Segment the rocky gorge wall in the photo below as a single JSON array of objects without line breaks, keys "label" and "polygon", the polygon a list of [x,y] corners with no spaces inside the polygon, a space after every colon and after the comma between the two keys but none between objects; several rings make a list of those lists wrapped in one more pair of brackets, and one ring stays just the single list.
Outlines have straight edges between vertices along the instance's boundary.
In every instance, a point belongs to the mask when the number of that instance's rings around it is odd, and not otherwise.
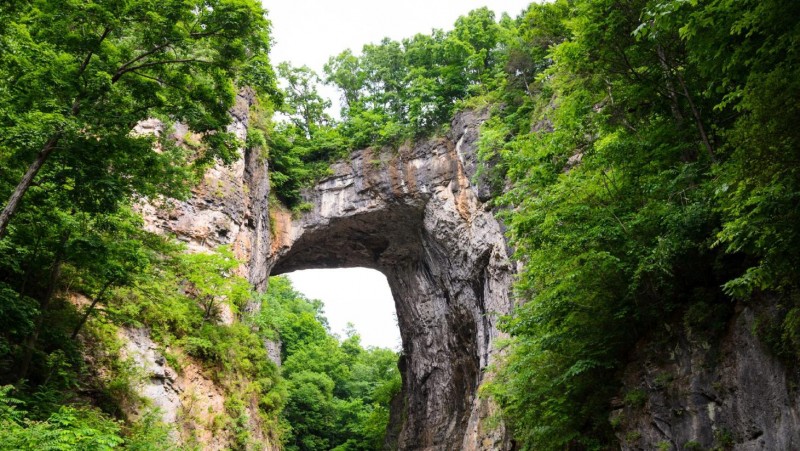
[{"label": "rocky gorge wall", "polygon": [[647,450],[654,449],[677,450],[800,450],[800,392],[797,385],[798,375],[788,369],[754,334],[759,317],[775,307],[768,299],[754,305],[739,303],[721,336],[711,337],[704,331],[693,331],[682,325],[665,325],[664,329],[654,333],[658,338],[641,342],[624,372],[622,395],[612,413],[611,421],[617,428],[617,434],[623,450]]},{"label": "rocky gorge wall", "polygon": [[[176,235],[194,252],[206,252],[221,244],[230,245],[238,257],[248,263],[239,269],[257,289],[265,290],[269,276],[300,269],[363,266],[385,273],[394,297],[403,344],[400,366],[403,377],[402,393],[393,403],[387,449],[485,450],[514,448],[503,425],[488,420],[497,408],[476,394],[496,353],[498,316],[512,311],[510,288],[514,272],[502,227],[487,204],[490,190],[478,175],[476,151],[479,127],[486,115],[469,111],[457,114],[447,135],[392,150],[364,149],[352,152],[349,158],[332,166],[332,174],[303,192],[310,209],[295,214],[270,204],[267,161],[255,151],[242,149],[240,160],[228,167],[211,168],[190,199],[143,206],[148,230]],[[659,348],[655,354],[636,351],[624,372],[620,399],[613,401],[611,419],[623,449],[800,449],[800,399],[786,368],[774,359],[753,334],[753,311],[741,307],[717,342],[699,341],[673,326],[665,342],[643,341],[636,349]],[[187,393],[215,393],[213,383],[200,374],[176,375],[163,361],[142,330],[127,331],[128,351],[151,376],[141,391],[167,412],[168,421],[198,401]],[[231,129],[244,139],[252,97],[245,92],[239,96]],[[225,438],[209,437],[204,449],[225,449]],[[201,407],[214,410],[222,395],[210,397]],[[141,124],[142,131],[159,132],[158,122]],[[638,395],[636,403],[621,401],[630,392]],[[183,130],[176,130],[174,140],[186,139]],[[193,425],[205,434],[200,418]],[[222,321],[235,321],[229,313]],[[276,448],[265,441],[265,449]]]}]

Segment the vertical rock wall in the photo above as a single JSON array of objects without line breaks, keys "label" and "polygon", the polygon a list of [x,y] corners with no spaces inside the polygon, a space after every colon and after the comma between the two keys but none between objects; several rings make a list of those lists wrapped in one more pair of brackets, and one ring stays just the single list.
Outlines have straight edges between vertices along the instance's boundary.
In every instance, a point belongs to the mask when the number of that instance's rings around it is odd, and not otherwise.
[{"label": "vertical rock wall", "polygon": [[[797,376],[790,373],[754,335],[756,312],[753,307],[740,304],[725,333],[720,337],[706,337],[701,330],[694,333],[678,326],[659,333],[669,346],[660,346],[648,341],[641,343],[623,378],[624,387],[620,399],[625,399],[612,414],[611,421],[618,427],[617,434],[623,450],[661,449],[670,450],[714,449],[723,450],[800,450],[800,392],[796,386]],[[767,310],[769,302],[760,301],[759,310]]]},{"label": "vertical rock wall", "polygon": [[[249,263],[241,271],[257,288],[263,289],[267,283],[266,262],[269,246],[269,229],[268,202],[269,188],[266,158],[257,151],[240,148],[240,159],[228,166],[218,164],[207,170],[201,182],[192,191],[192,196],[184,201],[168,199],[141,206],[146,229],[156,233],[171,234],[187,244],[191,252],[209,252],[221,245],[230,245],[238,259]],[[232,122],[229,128],[242,142],[246,140],[249,121],[249,110],[255,100],[254,93],[244,89],[237,95],[236,104],[231,110]],[[191,136],[185,126],[177,124],[170,137],[180,144],[190,140],[199,140],[200,136]],[[137,132],[164,133],[159,122],[152,120],[138,125]]]},{"label": "vertical rock wall", "polygon": [[[268,274],[267,269],[270,241],[268,204],[269,188],[266,158],[253,149],[240,149],[240,158],[230,166],[218,164],[208,170],[200,184],[193,189],[192,196],[184,201],[167,199],[140,206],[147,230],[157,233],[173,235],[187,244],[189,252],[212,252],[218,245],[230,245],[236,257],[247,263],[238,269],[259,291],[266,288]],[[225,432],[214,429],[214,416],[225,410],[225,393],[194,364],[186,365],[180,375],[168,367],[145,329],[126,329],[120,334],[125,344],[125,353],[133,359],[145,375],[145,379],[139,388],[141,395],[151,400],[153,405],[161,408],[163,421],[172,425],[178,420],[205,449],[228,449],[232,440]],[[242,141],[246,140],[250,109],[255,100],[253,91],[244,90],[238,94],[235,106],[231,109],[232,122],[228,129]],[[268,440],[269,433],[258,420],[257,405],[246,406],[249,411],[249,428],[253,437],[261,441],[266,450],[278,448]],[[192,136],[184,126],[177,124],[170,137],[179,143],[198,140],[200,136]],[[167,133],[158,120],[150,120],[137,125],[137,133]],[[229,310],[223,309],[220,320],[228,325],[236,320]],[[251,312],[260,307],[254,303],[245,307]]]}]

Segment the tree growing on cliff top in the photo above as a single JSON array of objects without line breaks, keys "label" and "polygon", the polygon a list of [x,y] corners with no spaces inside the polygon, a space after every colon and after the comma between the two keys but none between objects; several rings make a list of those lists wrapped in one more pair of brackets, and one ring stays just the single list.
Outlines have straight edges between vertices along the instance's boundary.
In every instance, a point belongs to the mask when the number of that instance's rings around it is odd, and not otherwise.
[{"label": "tree growing on cliff top", "polygon": [[[0,17],[5,25],[0,34],[0,169],[4,183],[0,189],[8,199],[0,216],[0,238],[4,237],[8,226],[29,186],[45,179],[56,181],[78,207],[87,211],[113,211],[119,202],[133,195],[176,194],[187,191],[184,155],[174,150],[160,153],[152,152],[153,137],[137,136],[130,131],[141,120],[155,116],[187,124],[192,131],[203,135],[203,147],[196,160],[201,164],[218,158],[227,163],[235,157],[236,138],[226,130],[238,83],[249,85],[268,93],[275,93],[274,75],[267,57],[269,22],[257,0],[134,0],[123,2],[111,0],[26,0],[0,6]],[[48,170],[40,172],[48,161]]]}]

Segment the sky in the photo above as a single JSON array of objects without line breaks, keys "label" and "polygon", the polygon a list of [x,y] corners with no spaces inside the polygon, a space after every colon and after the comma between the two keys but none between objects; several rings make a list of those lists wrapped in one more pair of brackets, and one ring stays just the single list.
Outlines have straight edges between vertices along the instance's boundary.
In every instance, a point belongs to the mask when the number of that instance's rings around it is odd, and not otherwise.
[{"label": "sky", "polygon": [[321,299],[325,305],[325,312],[331,331],[344,336],[343,332],[349,321],[353,324],[361,337],[363,346],[375,346],[400,350],[400,339],[395,312],[395,307],[391,292],[384,275],[376,270],[361,268],[348,268],[346,269],[317,269],[298,271],[287,275],[296,289],[312,299]]},{"label": "sky", "polygon": [[429,33],[433,28],[451,29],[456,19],[474,9],[487,6],[495,12],[498,18],[505,11],[514,18],[529,4],[531,0],[262,0],[272,22],[274,43],[271,56],[274,63],[289,61],[295,66],[306,65],[321,73],[323,65],[329,58],[349,48],[358,54],[365,43],[378,43],[384,36],[397,40],[420,33]]},{"label": "sky", "polygon": [[[380,42],[385,36],[397,40],[420,33],[430,33],[433,28],[451,30],[456,19],[474,9],[487,6],[499,16],[505,12],[515,18],[529,4],[531,0],[263,0],[273,27],[272,35],[274,40],[271,56],[274,65],[287,60],[294,66],[306,65],[320,74],[329,57],[336,55],[348,48],[359,54],[364,44]],[[309,297],[323,301],[332,332],[342,334],[347,322],[352,322],[361,336],[363,345],[387,347],[400,350],[400,341],[392,296],[384,276],[379,272],[362,268],[300,271],[288,275],[297,290]],[[333,88],[320,93],[332,99],[336,106],[337,95]]]}]

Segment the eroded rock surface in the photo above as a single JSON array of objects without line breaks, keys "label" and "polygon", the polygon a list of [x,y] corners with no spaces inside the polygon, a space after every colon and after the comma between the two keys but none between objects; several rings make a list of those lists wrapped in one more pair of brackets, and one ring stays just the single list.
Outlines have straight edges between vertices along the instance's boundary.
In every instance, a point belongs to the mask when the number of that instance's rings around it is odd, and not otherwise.
[{"label": "eroded rock surface", "polygon": [[[178,239],[186,243],[191,252],[208,252],[220,245],[229,245],[240,260],[248,263],[239,270],[259,289],[265,288],[267,281],[264,270],[269,252],[269,227],[268,206],[269,188],[266,158],[253,149],[240,149],[240,158],[231,165],[218,164],[207,170],[201,183],[194,187],[190,198],[184,201],[166,199],[141,206],[146,229],[153,232],[175,235]],[[229,128],[243,143],[246,139],[249,120],[249,109],[255,100],[252,91],[244,90],[237,97],[235,107],[231,110],[232,122]],[[199,141],[200,137],[190,135],[184,126],[176,124],[170,136],[180,144],[189,141]],[[152,120],[138,124],[137,133],[165,133],[158,121]],[[249,306],[253,310],[259,306]]]},{"label": "eroded rock surface", "polygon": [[498,334],[497,317],[510,311],[509,291],[511,271],[501,227],[480,199],[469,177],[475,168],[474,151],[481,115],[469,114],[456,119],[451,135],[394,151],[359,150],[347,161],[333,166],[333,174],[305,192],[305,198],[314,208],[294,219],[288,213],[274,212],[276,229],[271,258],[273,275],[305,268],[347,267],[360,266],[377,269],[386,275],[394,297],[403,344],[404,400],[392,412],[394,421],[402,421],[395,445],[401,449],[506,449],[506,435],[502,426],[491,428],[482,426],[491,406],[476,397],[488,363],[492,360],[493,343]]},{"label": "eroded rock surface", "polygon": [[755,315],[752,307],[739,305],[726,333],[718,339],[708,340],[674,328],[670,331],[669,346],[656,353],[641,348],[626,370],[623,381],[625,394],[638,391],[641,403],[618,408],[612,415],[612,423],[619,424],[617,435],[624,450],[666,449],[671,450],[696,449],[771,450],[800,450],[800,392],[792,385],[790,373],[753,334]]},{"label": "eroded rock surface", "polygon": [[161,414],[162,421],[167,424],[176,424],[181,404],[180,396],[183,389],[177,382],[178,376],[176,372],[166,364],[166,359],[160,353],[156,344],[151,340],[148,329],[142,328],[126,328],[119,331],[124,344],[123,356],[132,359],[142,374],[142,380],[138,383],[137,390],[143,396],[151,400],[153,407],[158,408]]},{"label": "eroded rock surface", "polygon": [[[124,344],[121,357],[131,359],[138,369],[140,378],[135,387],[139,395],[149,400],[146,404],[136,404],[132,413],[137,416],[142,414],[150,407],[157,408],[163,422],[174,427],[169,433],[176,444],[200,443],[203,450],[218,451],[230,449],[235,440],[230,431],[219,428],[216,422],[220,413],[226,410],[226,393],[202,369],[199,364],[187,359],[179,373],[170,367],[158,346],[150,337],[148,328],[122,328],[119,335]],[[248,421],[249,429],[263,450],[275,450],[280,448],[273,445],[256,416],[249,416]]]},{"label": "eroded rock surface", "polygon": [[[202,182],[193,188],[192,196],[184,201],[165,199],[139,206],[147,231],[171,235],[186,243],[189,252],[212,252],[218,245],[228,245],[244,264],[237,271],[259,289],[266,289],[267,279],[266,267],[270,241],[268,208],[269,186],[266,160],[257,150],[242,148],[237,161],[230,165],[216,164],[205,173]],[[234,438],[214,425],[216,416],[225,410],[226,395],[221,387],[205,375],[198,365],[190,362],[177,375],[165,363],[145,329],[123,329],[121,335],[127,352],[145,375],[145,381],[138,387],[140,395],[149,399],[152,405],[160,408],[165,422],[178,425],[179,442],[198,442],[204,450],[230,449]],[[228,129],[244,142],[247,136],[250,108],[255,100],[254,93],[244,89],[238,94],[235,105],[230,112],[233,121]],[[192,135],[180,123],[168,132],[158,120],[147,120],[135,127],[138,133],[171,133],[170,137],[180,144],[199,141],[200,137]],[[252,437],[266,450],[279,449],[269,438],[270,433],[258,419],[257,404],[250,403],[244,407],[248,412],[248,427]],[[219,321],[225,324],[232,324],[236,319],[232,311],[222,304]],[[279,361],[276,344],[267,342],[265,346],[274,348],[270,356]],[[260,306],[255,302],[246,306],[247,311],[256,311]]]}]

